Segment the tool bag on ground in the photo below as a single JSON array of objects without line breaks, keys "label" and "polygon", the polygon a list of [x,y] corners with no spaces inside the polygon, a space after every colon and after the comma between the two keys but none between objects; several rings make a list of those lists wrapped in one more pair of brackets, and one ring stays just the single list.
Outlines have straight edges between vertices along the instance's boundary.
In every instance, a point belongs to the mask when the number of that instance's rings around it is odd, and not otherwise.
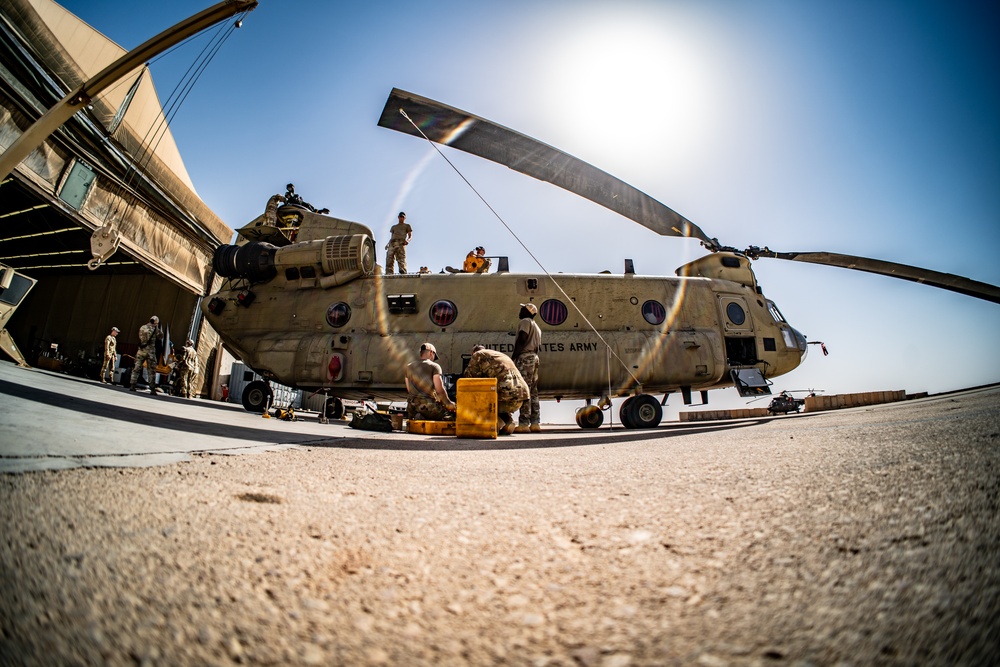
[{"label": "tool bag on ground", "polygon": [[352,420],[349,424],[350,427],[365,430],[384,432],[389,432],[393,431],[391,419],[388,415],[376,412],[369,413],[361,416],[356,411],[352,416]]}]

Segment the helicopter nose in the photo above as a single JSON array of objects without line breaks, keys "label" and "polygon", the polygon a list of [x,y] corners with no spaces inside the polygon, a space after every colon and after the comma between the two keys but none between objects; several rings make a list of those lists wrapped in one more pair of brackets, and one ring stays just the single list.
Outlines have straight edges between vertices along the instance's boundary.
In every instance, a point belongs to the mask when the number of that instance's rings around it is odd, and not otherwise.
[{"label": "helicopter nose", "polygon": [[808,353],[808,346],[806,337],[794,327],[789,327],[792,333],[794,338],[796,348],[799,350],[801,360],[804,360]]}]

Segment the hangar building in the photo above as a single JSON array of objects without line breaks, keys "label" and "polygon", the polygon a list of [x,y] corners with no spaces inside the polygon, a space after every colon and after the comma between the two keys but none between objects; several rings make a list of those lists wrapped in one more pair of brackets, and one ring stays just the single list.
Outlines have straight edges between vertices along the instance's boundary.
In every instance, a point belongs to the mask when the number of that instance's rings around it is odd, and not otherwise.
[{"label": "hangar building", "polygon": [[[119,327],[118,352],[133,356],[138,346],[138,328],[155,313],[168,328],[171,341],[182,343],[189,336],[197,341],[202,371],[198,382],[214,379],[222,354],[217,335],[201,320],[199,302],[213,288],[212,255],[214,248],[230,241],[235,233],[198,198],[165,120],[164,113],[148,69],[143,66],[128,74],[60,128],[0,183],[0,262],[39,281],[6,327],[30,364],[81,372],[101,356],[103,340],[113,325]],[[0,4],[0,153],[54,103],[124,54],[123,49],[51,0],[3,0]],[[120,236],[119,250],[94,271],[88,269],[93,231],[113,228]]]}]

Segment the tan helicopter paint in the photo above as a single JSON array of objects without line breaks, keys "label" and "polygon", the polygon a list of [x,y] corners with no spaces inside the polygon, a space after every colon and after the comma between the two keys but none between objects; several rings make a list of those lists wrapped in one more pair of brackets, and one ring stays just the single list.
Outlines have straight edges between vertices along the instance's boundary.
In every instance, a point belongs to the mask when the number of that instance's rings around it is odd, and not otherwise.
[{"label": "tan helicopter paint", "polygon": [[[297,243],[288,243],[287,230],[263,229],[258,218],[240,235],[286,241],[273,254],[274,277],[250,281],[234,276],[202,305],[207,318],[233,353],[267,378],[306,389],[328,389],[332,395],[348,399],[404,400],[403,368],[415,359],[420,344],[428,340],[436,346],[444,373],[461,373],[475,343],[512,354],[520,303],[530,302],[540,307],[547,299],[557,299],[569,309],[565,321],[554,327],[535,317],[543,333],[539,390],[541,398],[587,399],[638,393],[664,393],[686,387],[699,391],[730,386],[725,337],[753,339],[761,372],[768,378],[787,373],[800,363],[806,351],[787,323],[774,321],[746,257],[721,251],[682,266],[675,277],[558,274],[560,286],[602,335],[607,347],[546,275],[505,273],[382,275],[365,254],[375,250],[370,230],[362,225],[296,209],[302,220],[295,229]],[[453,303],[458,315],[446,328],[436,325],[428,314],[432,305],[441,299]],[[656,326],[643,319],[642,305],[655,300],[667,310],[664,322]],[[328,309],[341,302],[351,308],[350,320],[335,328],[327,320]],[[415,299],[415,312],[390,312],[390,295]],[[737,325],[725,315],[728,304],[739,303],[747,318]],[[355,254],[353,263],[330,258],[331,249],[349,246]],[[238,294],[247,288],[254,296],[249,306],[238,305]],[[330,378],[331,356],[341,370],[340,380]],[[223,309],[215,314],[209,306],[213,301]],[[764,338],[770,339],[772,350],[765,350]]]}]

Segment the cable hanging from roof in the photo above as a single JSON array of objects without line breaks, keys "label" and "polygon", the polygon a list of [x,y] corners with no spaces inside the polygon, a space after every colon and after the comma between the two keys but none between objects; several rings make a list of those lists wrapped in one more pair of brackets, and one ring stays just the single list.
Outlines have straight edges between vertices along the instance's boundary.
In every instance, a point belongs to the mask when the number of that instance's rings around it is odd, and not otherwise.
[{"label": "cable hanging from roof", "polygon": [[[211,38],[185,72],[168,97],[157,122],[151,125],[140,140],[137,153],[133,156],[123,179],[112,194],[116,199],[115,205],[106,210],[103,220],[107,235],[115,234],[112,221],[127,216],[137,203],[136,198],[125,196],[138,180],[140,171],[146,171],[167,131],[171,122],[176,116],[189,94],[235,29],[241,26],[242,20],[248,12],[244,12],[234,21],[218,27]],[[149,71],[149,66],[197,36],[193,36],[159,56],[143,67],[133,85],[133,89],[137,88],[139,80]],[[95,270],[104,261],[96,257],[89,266]],[[210,236],[203,228],[198,231],[206,238]],[[109,132],[114,133],[119,126],[116,122]]]}]

